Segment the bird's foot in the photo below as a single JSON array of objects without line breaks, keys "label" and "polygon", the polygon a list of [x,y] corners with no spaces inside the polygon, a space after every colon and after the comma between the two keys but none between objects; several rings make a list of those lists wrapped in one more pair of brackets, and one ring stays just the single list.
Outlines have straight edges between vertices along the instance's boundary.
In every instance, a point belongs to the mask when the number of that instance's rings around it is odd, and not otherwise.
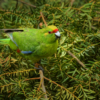
[{"label": "bird's foot", "polygon": [[42,66],[39,65],[38,67],[34,67],[34,69],[42,70],[42,72],[44,72],[44,68],[43,70]]},{"label": "bird's foot", "polygon": [[40,61],[39,63],[35,63],[34,66],[35,66],[34,69],[42,70],[42,72],[44,72],[44,68],[43,70],[42,66],[40,66]]}]

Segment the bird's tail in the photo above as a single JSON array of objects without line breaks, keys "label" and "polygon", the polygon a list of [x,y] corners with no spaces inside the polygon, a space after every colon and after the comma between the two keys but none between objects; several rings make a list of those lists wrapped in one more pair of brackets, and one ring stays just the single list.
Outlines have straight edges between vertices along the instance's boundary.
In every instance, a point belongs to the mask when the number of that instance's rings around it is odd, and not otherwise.
[{"label": "bird's tail", "polygon": [[5,44],[9,45],[10,39],[11,38],[6,38],[8,39],[0,39],[0,45],[4,45]]}]

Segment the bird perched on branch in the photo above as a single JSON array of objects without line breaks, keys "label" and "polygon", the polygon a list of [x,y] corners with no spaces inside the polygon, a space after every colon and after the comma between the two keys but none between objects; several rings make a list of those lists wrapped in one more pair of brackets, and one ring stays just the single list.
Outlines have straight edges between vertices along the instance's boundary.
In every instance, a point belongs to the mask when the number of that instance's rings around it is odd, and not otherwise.
[{"label": "bird perched on branch", "polygon": [[41,83],[42,89],[45,95],[44,94],[44,98],[48,99],[47,98],[46,89],[45,90],[43,75],[43,71],[42,67],[38,63],[41,59],[52,55],[56,52],[58,45],[58,38],[60,38],[60,34],[56,26],[50,25],[52,26],[47,26],[46,28],[40,29],[31,29],[27,28],[23,29],[2,29],[1,28],[0,33],[3,31],[7,34],[9,38],[4,39],[0,39],[0,44],[7,44],[11,47],[10,48],[24,57],[28,59],[31,59],[35,64],[35,68],[37,69],[41,69],[39,70]]},{"label": "bird perched on branch", "polygon": [[56,52],[58,45],[58,38],[60,38],[60,34],[56,26],[52,25],[50,26],[45,27],[47,28],[39,29],[32,29],[28,28],[16,29],[1,29],[0,31],[3,30],[4,30],[5,34],[6,32],[9,38],[4,39],[0,39],[0,44],[8,44],[12,50],[16,51],[18,53],[24,57],[28,59],[30,59],[35,63],[39,62],[40,60],[41,59],[52,55]]}]

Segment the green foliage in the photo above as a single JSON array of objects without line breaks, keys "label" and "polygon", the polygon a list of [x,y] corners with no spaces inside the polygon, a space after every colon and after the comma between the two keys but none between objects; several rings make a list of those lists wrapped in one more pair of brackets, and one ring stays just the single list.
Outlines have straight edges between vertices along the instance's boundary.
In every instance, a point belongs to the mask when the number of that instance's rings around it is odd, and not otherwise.
[{"label": "green foliage", "polygon": [[[14,1],[10,0],[9,5],[11,4],[11,6],[8,6],[7,3],[9,1],[5,0],[7,1],[1,3],[0,18],[0,29],[5,28],[13,28],[26,27],[33,28],[31,27],[39,28],[39,23],[43,21],[42,20],[40,16],[40,11],[42,11],[45,19],[48,24],[49,25],[53,24],[57,26],[59,30],[62,34],[62,36],[59,43],[60,43],[56,53],[54,56],[44,59],[42,59],[41,63],[44,69],[45,80],[45,84],[47,92],[48,98],[51,100],[99,100],[100,98],[100,48],[99,50],[100,44],[100,2],[95,0],[87,1],[86,0],[79,2],[79,0],[76,0],[73,5],[73,7],[69,6],[71,4],[67,0],[63,0],[63,2],[60,0],[40,0],[42,1],[34,0],[35,1],[31,0],[30,1],[26,0],[27,4],[24,4],[20,2],[18,4],[16,8],[16,1]],[[34,64],[33,66],[32,61],[24,59],[14,52],[10,50],[8,46],[6,45],[4,46],[0,46],[0,79],[1,77],[0,84],[0,100],[4,100],[4,98],[8,100],[25,100],[44,100],[42,95],[44,95],[40,87],[39,78],[36,78],[40,75],[34,69]],[[77,62],[75,58],[74,58],[68,54],[68,51],[71,51],[81,62],[85,64],[86,71],[78,62]],[[0,38],[6,38],[6,35],[2,34],[2,36],[0,33]],[[30,6],[27,3],[29,3],[30,3],[36,6],[36,8]],[[45,25],[42,26],[45,27]]]}]

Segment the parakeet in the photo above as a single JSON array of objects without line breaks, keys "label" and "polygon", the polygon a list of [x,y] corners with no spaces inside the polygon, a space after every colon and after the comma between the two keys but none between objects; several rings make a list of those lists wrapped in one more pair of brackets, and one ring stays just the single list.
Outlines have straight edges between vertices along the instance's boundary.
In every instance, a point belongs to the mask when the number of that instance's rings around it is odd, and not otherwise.
[{"label": "parakeet", "polygon": [[40,59],[51,56],[52,55],[57,51],[58,43],[58,38],[60,38],[60,33],[57,27],[53,25],[49,26],[45,27],[47,28],[39,29],[32,29],[28,28],[16,29],[15,30],[13,29],[11,30],[5,29],[5,34],[6,32],[9,38],[5,39],[0,39],[0,44],[8,44],[12,50],[16,51],[18,53],[24,57],[28,59],[31,59],[34,63],[38,63],[36,62],[40,61]]}]

